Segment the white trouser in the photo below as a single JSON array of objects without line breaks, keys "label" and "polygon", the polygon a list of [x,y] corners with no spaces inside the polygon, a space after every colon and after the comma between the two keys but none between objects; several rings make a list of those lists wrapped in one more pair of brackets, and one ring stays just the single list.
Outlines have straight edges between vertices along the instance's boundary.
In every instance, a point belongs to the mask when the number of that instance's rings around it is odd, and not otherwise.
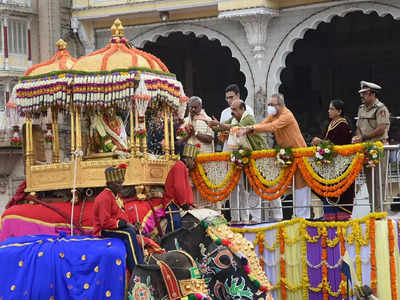
[{"label": "white trouser", "polygon": [[311,194],[311,190],[309,187],[305,187],[300,189],[295,189],[294,210],[294,216],[300,218],[310,218],[310,214]]},{"label": "white trouser", "polygon": [[268,213],[267,220],[270,221],[279,221],[283,219],[283,212],[281,203],[281,199],[279,196],[277,199],[271,200],[266,200],[265,202],[266,206],[268,209]]},{"label": "white trouser", "polygon": [[230,196],[231,219],[233,221],[237,222],[241,220],[244,221],[248,221],[249,219],[249,213],[247,209],[240,209],[239,211],[239,208],[247,208],[248,198],[248,193],[245,188],[245,180],[243,175],[242,173],[238,184],[232,192]]}]

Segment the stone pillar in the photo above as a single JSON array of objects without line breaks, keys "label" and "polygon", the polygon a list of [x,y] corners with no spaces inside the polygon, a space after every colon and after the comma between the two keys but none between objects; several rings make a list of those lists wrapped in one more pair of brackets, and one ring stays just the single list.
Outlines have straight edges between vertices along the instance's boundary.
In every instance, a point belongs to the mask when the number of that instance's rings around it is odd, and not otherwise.
[{"label": "stone pillar", "polygon": [[39,28],[40,36],[39,34],[40,44],[40,61],[45,61],[52,57],[56,51],[56,42],[61,38],[60,11],[60,1],[46,0],[38,1],[38,12]]},{"label": "stone pillar", "polygon": [[93,52],[95,49],[95,35],[94,30],[92,24],[87,24],[85,27],[84,25],[79,19],[75,18],[71,18],[71,27],[74,33],[78,34],[79,39],[82,43],[84,47],[85,51],[85,54],[89,54]]},{"label": "stone pillar", "polygon": [[256,116],[257,121],[261,121],[265,117],[266,88],[266,76],[268,63],[266,57],[266,48],[268,36],[268,24],[272,18],[278,15],[278,11],[276,10],[264,8],[250,8],[252,9],[247,9],[232,11],[222,12],[219,17],[224,19],[228,19],[234,21],[239,21],[243,27],[247,38],[247,40],[252,52],[252,57],[248,60],[252,60],[251,67],[254,78],[255,89],[254,92],[253,106]]},{"label": "stone pillar", "polygon": [[9,69],[8,64],[8,16],[6,15],[4,16],[3,17],[3,31],[4,49],[4,69],[7,70]]}]

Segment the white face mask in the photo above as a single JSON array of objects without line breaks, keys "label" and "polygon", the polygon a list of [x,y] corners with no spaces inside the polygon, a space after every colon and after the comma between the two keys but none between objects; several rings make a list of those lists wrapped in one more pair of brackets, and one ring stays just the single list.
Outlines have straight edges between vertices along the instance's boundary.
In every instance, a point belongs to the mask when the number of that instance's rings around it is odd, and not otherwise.
[{"label": "white face mask", "polygon": [[273,106],[269,106],[268,105],[267,110],[268,115],[276,115],[277,113],[277,109]]}]

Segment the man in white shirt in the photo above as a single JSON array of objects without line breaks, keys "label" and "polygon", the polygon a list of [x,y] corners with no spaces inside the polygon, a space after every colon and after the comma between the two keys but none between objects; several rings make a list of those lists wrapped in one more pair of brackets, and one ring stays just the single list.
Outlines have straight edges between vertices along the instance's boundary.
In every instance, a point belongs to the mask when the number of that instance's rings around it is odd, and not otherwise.
[{"label": "man in white shirt", "polygon": [[[239,202],[241,200],[248,199],[248,192],[245,187],[246,187],[246,178],[242,175],[239,183],[236,187],[232,192],[230,196],[231,218],[231,223],[236,223],[240,222],[240,216],[241,214],[239,210],[242,207]],[[241,100],[240,90],[237,84],[232,84],[225,88],[225,98],[229,106],[221,112],[220,123],[224,123],[233,117],[232,114],[231,104],[237,100]],[[246,112],[254,117],[254,113],[252,108],[246,104]],[[227,145],[227,140],[228,136],[227,135],[224,144],[223,151],[233,151]],[[253,217],[253,221],[260,222],[261,220],[261,212],[258,213],[259,218],[255,219]],[[258,204],[258,207],[261,203],[261,199],[257,199],[254,202]],[[224,133],[229,135],[229,130]],[[241,215],[248,213],[246,210]],[[260,208],[257,207],[256,210]],[[257,198],[261,197],[256,196]],[[224,134],[223,132],[220,134]]]},{"label": "man in white shirt", "polygon": [[[225,88],[225,98],[227,102],[230,106],[228,107],[222,111],[220,119],[220,123],[223,123],[232,118],[232,111],[230,105],[236,100],[241,100],[240,91],[239,87],[235,84],[232,84]],[[254,113],[252,108],[246,104],[246,110],[250,115],[254,117]],[[230,151],[227,146],[227,142],[225,140],[224,144],[223,151]]]}]

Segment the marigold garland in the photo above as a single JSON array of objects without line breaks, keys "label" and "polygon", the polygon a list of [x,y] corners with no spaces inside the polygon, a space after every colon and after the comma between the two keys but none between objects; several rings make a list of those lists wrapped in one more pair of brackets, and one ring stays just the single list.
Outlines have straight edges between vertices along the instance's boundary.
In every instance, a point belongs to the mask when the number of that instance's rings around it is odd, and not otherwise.
[{"label": "marigold garland", "polygon": [[[276,150],[272,149],[265,150],[253,151],[250,156],[250,164],[244,167],[245,172],[251,185],[257,194],[265,200],[273,200],[283,195],[289,186],[296,170],[298,168],[308,185],[318,194],[326,197],[337,197],[347,190],[357,177],[362,169],[364,160],[364,144],[334,146],[334,152],[338,154],[347,156],[356,154],[350,165],[341,175],[336,178],[330,179],[325,179],[319,176],[311,166],[306,158],[314,156],[316,147],[300,148],[293,149],[293,154],[294,160],[292,165],[280,172],[279,176],[273,180],[268,180],[264,178],[256,166],[255,160],[268,157],[273,158],[276,154]],[[228,197],[230,192],[236,185],[241,175],[230,171],[223,181],[219,184],[213,184],[207,177],[201,164],[205,162],[220,161],[230,161],[231,157],[231,152],[219,152],[221,153],[203,154],[198,155],[196,159],[197,165],[196,169],[191,173],[196,186],[204,198],[208,199],[212,202],[220,201]],[[373,144],[379,147],[383,147],[381,143],[377,142]]]},{"label": "marigold garland", "polygon": [[[321,240],[325,252],[321,252],[321,262],[327,256],[326,247],[335,247],[339,242],[341,256],[343,257],[346,250],[345,245],[346,241],[351,245],[355,243],[356,251],[356,259],[357,277],[361,276],[361,263],[360,255],[360,247],[370,245],[371,249],[371,281],[372,287],[376,286],[376,270],[375,247],[375,219],[385,218],[387,213],[372,213],[360,219],[343,222],[312,222],[298,218],[278,223],[268,227],[260,228],[232,228],[232,231],[243,233],[248,232],[257,234],[254,242],[254,246],[259,245],[261,236],[265,236],[265,231],[277,229],[276,238],[271,247],[264,242],[264,247],[271,251],[276,251],[279,244],[280,252],[280,270],[281,277],[278,281],[271,289],[275,290],[280,289],[282,299],[287,299],[287,291],[294,293],[302,289],[303,299],[308,299],[308,292],[311,291],[317,293],[322,291],[325,300],[328,294],[333,297],[340,297],[345,298],[347,295],[347,281],[345,276],[341,273],[341,280],[337,291],[333,290],[326,276],[316,287],[312,287],[309,281],[307,265],[307,242],[315,243]],[[286,277],[286,264],[282,250],[289,243],[297,243],[302,242],[302,282],[300,286],[296,286],[290,283]],[[294,239],[289,239],[285,231],[287,226],[292,225],[300,222],[299,232]],[[306,230],[307,226],[318,227],[316,235],[311,237]],[[337,228],[335,237],[331,239],[328,238],[328,228]],[[321,263],[321,270],[325,275],[328,272],[326,263]],[[367,225],[364,234],[361,225],[363,222]],[[348,227],[352,227],[351,231],[346,232]],[[349,293],[353,296],[353,292],[350,288]]]},{"label": "marigold garland", "polygon": [[268,180],[264,178],[260,172],[257,167],[254,159],[251,159],[249,168],[251,168],[254,173],[262,184],[266,186],[274,186],[280,182],[287,171],[287,168],[282,168],[278,176],[273,180]]},{"label": "marigold garland", "polygon": [[204,169],[201,163],[198,163],[197,166],[199,172],[203,180],[207,186],[208,187],[212,189],[219,189],[224,187],[230,180],[234,172],[234,168],[233,164],[230,164],[230,168],[227,175],[226,176],[222,182],[218,184],[215,184],[210,181],[205,173]]},{"label": "marigold garland", "polygon": [[283,231],[284,227],[280,227],[282,228],[279,228],[279,232],[280,250],[280,266],[281,286],[281,298],[282,300],[286,300],[287,298],[287,294],[285,282],[281,279],[285,279],[286,278],[285,261],[284,256],[285,250],[285,246],[284,233]]},{"label": "marigold garland", "polygon": [[375,220],[376,219],[372,218],[369,221],[369,226],[370,246],[370,251],[371,271],[371,276],[370,274],[371,280],[371,287],[375,295],[376,295],[377,290],[376,283],[377,285],[376,268],[376,256],[375,252],[376,248],[375,239]]},{"label": "marigold garland", "polygon": [[328,185],[335,184],[341,181],[347,177],[353,169],[356,163],[359,158],[359,154],[357,153],[351,163],[345,171],[339,177],[331,179],[326,179],[319,176],[314,170],[307,159],[308,158],[303,157],[302,159],[305,166],[307,170],[312,176],[314,179],[323,184]]},{"label": "marigold garland", "polygon": [[193,182],[200,193],[202,197],[206,198],[208,200],[213,203],[226,199],[231,193],[238,183],[240,178],[241,172],[235,169],[233,176],[232,174],[231,179],[227,185],[223,189],[219,191],[213,191],[212,189],[208,188],[204,181],[200,179],[202,178],[197,167],[191,173],[192,178]]},{"label": "marigold garland", "polygon": [[349,187],[355,180],[358,176],[363,166],[363,153],[358,156],[357,162],[346,179],[345,179],[336,185],[332,186],[326,186],[321,184],[316,180],[312,176],[307,170],[302,159],[297,160],[299,167],[300,171],[308,185],[317,193],[322,196],[329,197],[338,197],[349,188]]},{"label": "marigold garland", "polygon": [[[245,172],[250,184],[258,195],[265,200],[272,200],[276,199],[284,194],[288,188],[290,184],[296,169],[296,162],[294,162],[291,167],[285,168],[289,170],[276,187],[272,188],[267,188],[261,183],[256,179],[256,176],[253,172],[251,168],[246,167]],[[274,193],[275,194],[271,195],[266,195]],[[278,193],[274,192],[279,191]]]},{"label": "marigold garland", "polygon": [[390,265],[390,269],[391,289],[392,299],[398,299],[397,282],[396,266],[395,261],[394,244],[395,240],[394,235],[394,227],[391,219],[387,219],[388,225],[388,231],[389,245]]}]

